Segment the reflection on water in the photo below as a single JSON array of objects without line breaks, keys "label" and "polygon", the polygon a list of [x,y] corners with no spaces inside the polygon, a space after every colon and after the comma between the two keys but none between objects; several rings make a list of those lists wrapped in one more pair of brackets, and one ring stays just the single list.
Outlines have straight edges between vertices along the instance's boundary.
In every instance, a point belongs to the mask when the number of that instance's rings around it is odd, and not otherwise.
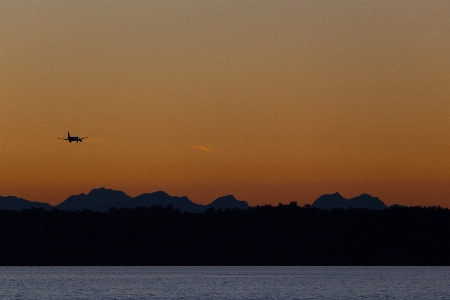
[{"label": "reflection on water", "polygon": [[363,299],[450,299],[450,267],[0,267],[0,299]]}]

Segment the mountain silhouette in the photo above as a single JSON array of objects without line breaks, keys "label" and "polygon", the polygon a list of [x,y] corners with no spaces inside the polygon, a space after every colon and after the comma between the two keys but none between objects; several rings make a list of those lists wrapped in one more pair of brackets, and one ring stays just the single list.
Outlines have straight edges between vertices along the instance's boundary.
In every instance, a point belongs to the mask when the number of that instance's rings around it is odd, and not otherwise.
[{"label": "mountain silhouette", "polygon": [[383,210],[388,208],[379,198],[371,196],[367,194],[363,194],[359,196],[349,199],[343,198],[338,192],[333,194],[326,194],[321,196],[313,202],[311,206],[322,209],[330,209],[339,208],[343,209],[358,208],[363,208],[377,210]]},{"label": "mountain silhouette", "polygon": [[8,196],[6,197],[0,196],[0,210],[21,210],[35,208],[39,208],[50,209],[53,207],[49,204],[45,203],[35,202],[13,196]]},{"label": "mountain silhouette", "polygon": [[71,196],[55,207],[61,210],[77,211],[88,210],[106,212],[112,207],[119,208],[131,208],[144,207],[161,206],[165,208],[170,206],[183,212],[200,213],[205,212],[208,208],[221,209],[232,209],[236,208],[241,209],[245,209],[249,206],[247,202],[237,200],[230,195],[218,198],[208,205],[197,204],[193,202],[186,197],[171,196],[163,191],[159,191],[152,193],[145,193],[135,197],[130,197],[121,191],[103,188],[92,189],[88,194],[81,194]]},{"label": "mountain silhouette", "polygon": [[228,196],[223,196],[218,198],[208,205],[207,204],[206,209],[214,208],[215,209],[232,209],[236,208],[238,209],[245,210],[249,207],[247,202],[235,199],[235,197],[231,195],[226,195]]},{"label": "mountain silhouette", "polygon": [[61,210],[67,210],[72,211],[83,210],[87,209],[88,210],[104,212],[109,211],[110,207],[122,208],[126,207],[130,203],[132,198],[121,191],[114,190],[102,188],[91,190],[87,195],[85,194],[74,195],[69,197],[63,202],[55,207]]},{"label": "mountain silhouette", "polygon": [[146,193],[138,196],[132,199],[130,207],[142,207],[161,206],[166,207],[171,204],[176,210],[177,208],[182,211],[198,213],[204,212],[205,210],[204,205],[196,204],[189,200],[186,196],[180,197],[175,196],[171,196],[166,193],[162,191],[151,193]]},{"label": "mountain silhouette", "polygon": [[[34,202],[12,196],[4,197],[0,196],[0,210],[20,210],[33,208],[42,208],[48,210],[55,208],[59,210],[76,211],[90,210],[93,211],[106,212],[114,207],[119,209],[124,208],[130,208],[160,206],[165,208],[171,205],[174,209],[178,209],[182,212],[201,213],[209,209],[219,210],[234,209],[246,210],[249,206],[246,201],[238,200],[233,195],[222,196],[207,205],[197,204],[193,202],[187,197],[171,196],[163,191],[159,191],[151,193],[145,193],[135,197],[128,196],[122,191],[103,188],[92,189],[88,194],[83,194],[69,196],[66,200],[55,206],[46,203]],[[344,198],[338,193],[323,195],[316,199],[311,206],[322,209],[327,209],[340,208],[344,209],[355,208],[364,208],[378,210],[383,210],[389,208],[378,198],[365,194],[349,199]]]}]

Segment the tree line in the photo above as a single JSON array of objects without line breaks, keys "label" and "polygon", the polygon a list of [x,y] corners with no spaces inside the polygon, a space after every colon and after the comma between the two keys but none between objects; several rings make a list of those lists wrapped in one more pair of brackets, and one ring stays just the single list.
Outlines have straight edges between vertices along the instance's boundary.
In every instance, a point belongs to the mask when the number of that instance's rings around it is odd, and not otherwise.
[{"label": "tree line", "polygon": [[323,210],[307,206],[299,206],[293,202],[287,205],[250,207],[246,210],[220,210],[210,209],[204,213],[186,213],[169,206],[163,207],[111,209],[107,212],[76,211],[33,209],[18,211],[6,210],[0,211],[0,265],[450,265],[450,209],[435,207],[394,207],[381,211],[362,209],[344,209]]}]

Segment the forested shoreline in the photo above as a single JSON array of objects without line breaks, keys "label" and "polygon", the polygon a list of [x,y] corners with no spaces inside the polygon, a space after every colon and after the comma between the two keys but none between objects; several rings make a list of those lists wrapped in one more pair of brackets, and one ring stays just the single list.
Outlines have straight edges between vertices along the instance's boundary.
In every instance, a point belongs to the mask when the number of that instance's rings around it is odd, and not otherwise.
[{"label": "forested shoreline", "polygon": [[286,205],[250,207],[246,210],[217,210],[211,209],[204,213],[184,213],[171,207],[162,207],[113,209],[105,213],[86,210],[75,212],[59,210],[30,209],[20,211],[6,210],[0,211],[0,265],[305,265],[450,265],[450,210],[438,207],[392,207],[382,211],[362,209],[344,209],[322,210],[308,206],[300,207],[294,202]]}]

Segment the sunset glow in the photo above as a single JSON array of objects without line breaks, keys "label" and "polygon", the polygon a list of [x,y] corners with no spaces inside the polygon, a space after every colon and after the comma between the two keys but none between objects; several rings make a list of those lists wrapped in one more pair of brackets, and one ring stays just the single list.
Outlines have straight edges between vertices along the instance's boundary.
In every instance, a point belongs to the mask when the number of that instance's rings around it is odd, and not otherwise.
[{"label": "sunset glow", "polygon": [[[387,204],[450,206],[450,1],[112,1],[0,1],[0,196],[12,195],[30,200],[57,204],[74,194],[87,193],[94,188],[103,187],[120,190],[132,196],[162,190],[171,195],[186,196],[195,203],[209,203],[217,197],[230,194],[253,205],[275,204],[296,201],[301,205],[312,202],[322,194],[338,192],[349,198],[365,193],[378,197]],[[68,133],[88,138],[81,143],[60,141]]]}]

